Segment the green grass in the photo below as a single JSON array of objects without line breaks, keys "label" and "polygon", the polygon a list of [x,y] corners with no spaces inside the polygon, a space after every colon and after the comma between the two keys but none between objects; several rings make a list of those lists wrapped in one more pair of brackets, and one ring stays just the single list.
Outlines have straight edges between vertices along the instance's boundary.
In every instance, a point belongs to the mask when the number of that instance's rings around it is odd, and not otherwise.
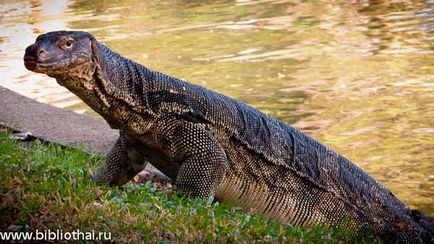
[{"label": "green grass", "polygon": [[326,227],[301,228],[281,223],[273,223],[263,217],[249,215],[228,204],[210,204],[203,200],[184,198],[175,193],[163,193],[157,190],[150,184],[141,184],[129,183],[121,187],[110,187],[92,182],[89,177],[96,165],[103,162],[102,158],[86,154],[79,150],[65,149],[55,144],[43,144],[38,141],[24,145],[9,139],[8,133],[0,136],[0,231],[12,224],[22,226],[30,231],[39,230],[54,230],[73,231],[78,229],[82,231],[111,232],[113,240],[117,242],[136,241],[163,242],[180,241],[229,242],[233,243],[244,242],[299,242],[335,243],[343,241],[356,241],[355,237],[348,234],[345,230]]}]

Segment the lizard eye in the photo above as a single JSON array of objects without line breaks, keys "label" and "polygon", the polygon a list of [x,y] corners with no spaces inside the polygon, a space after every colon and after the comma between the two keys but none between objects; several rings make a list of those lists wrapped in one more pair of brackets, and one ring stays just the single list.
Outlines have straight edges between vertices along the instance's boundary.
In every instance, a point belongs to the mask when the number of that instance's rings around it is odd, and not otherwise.
[{"label": "lizard eye", "polygon": [[67,43],[64,44],[65,47],[69,49],[72,48],[73,44],[73,40],[69,40],[65,42]]}]

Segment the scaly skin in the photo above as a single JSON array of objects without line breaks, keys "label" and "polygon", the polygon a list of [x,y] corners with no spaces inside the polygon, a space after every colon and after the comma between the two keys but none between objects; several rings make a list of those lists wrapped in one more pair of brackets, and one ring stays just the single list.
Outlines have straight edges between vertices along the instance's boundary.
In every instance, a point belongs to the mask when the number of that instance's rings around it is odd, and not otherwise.
[{"label": "scaly skin", "polygon": [[26,49],[25,64],[28,69],[54,77],[59,84],[66,87],[102,116],[112,127],[120,130],[120,136],[107,158],[106,164],[100,168],[94,176],[95,180],[119,186],[127,182],[149,162],[174,180],[177,188],[190,196],[206,198],[214,196],[219,200],[234,202],[247,211],[263,213],[273,219],[304,226],[319,224],[339,225],[345,223],[354,231],[361,234],[370,233],[407,242],[431,241],[433,237],[432,219],[408,208],[388,190],[347,159],[293,128],[239,101],[167,75],[150,70],[117,54],[98,42],[89,33],[58,31],[39,36],[35,43]]}]

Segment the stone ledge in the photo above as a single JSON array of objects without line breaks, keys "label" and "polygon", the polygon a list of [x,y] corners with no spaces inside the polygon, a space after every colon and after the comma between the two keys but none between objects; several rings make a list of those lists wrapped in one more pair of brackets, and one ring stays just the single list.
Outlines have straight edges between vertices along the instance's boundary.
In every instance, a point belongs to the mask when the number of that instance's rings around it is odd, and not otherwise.
[{"label": "stone ledge", "polygon": [[0,87],[0,122],[6,126],[22,132],[30,132],[36,137],[44,140],[58,143],[65,146],[74,147],[81,147],[87,152],[101,155],[105,155],[114,143],[118,135],[117,131],[110,128],[107,123],[98,119],[68,111],[46,104],[41,103],[4,88]]}]

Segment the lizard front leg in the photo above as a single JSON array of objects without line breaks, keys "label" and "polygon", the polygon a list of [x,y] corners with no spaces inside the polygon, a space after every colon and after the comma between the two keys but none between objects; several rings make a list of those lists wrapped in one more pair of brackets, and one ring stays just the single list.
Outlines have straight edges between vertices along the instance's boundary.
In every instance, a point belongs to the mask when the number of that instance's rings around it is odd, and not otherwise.
[{"label": "lizard front leg", "polygon": [[183,122],[176,127],[171,134],[170,146],[174,161],[180,166],[179,172],[176,178],[175,185],[178,190],[192,197],[208,198],[214,195],[219,185],[223,179],[228,166],[227,158],[223,149],[210,133],[200,126],[192,123]]},{"label": "lizard front leg", "polygon": [[144,169],[147,163],[145,156],[142,154],[138,148],[140,142],[121,131],[119,137],[110,151],[107,156],[105,164],[98,168],[96,172],[92,177],[95,181],[119,186],[124,184],[130,180],[139,172]]}]

